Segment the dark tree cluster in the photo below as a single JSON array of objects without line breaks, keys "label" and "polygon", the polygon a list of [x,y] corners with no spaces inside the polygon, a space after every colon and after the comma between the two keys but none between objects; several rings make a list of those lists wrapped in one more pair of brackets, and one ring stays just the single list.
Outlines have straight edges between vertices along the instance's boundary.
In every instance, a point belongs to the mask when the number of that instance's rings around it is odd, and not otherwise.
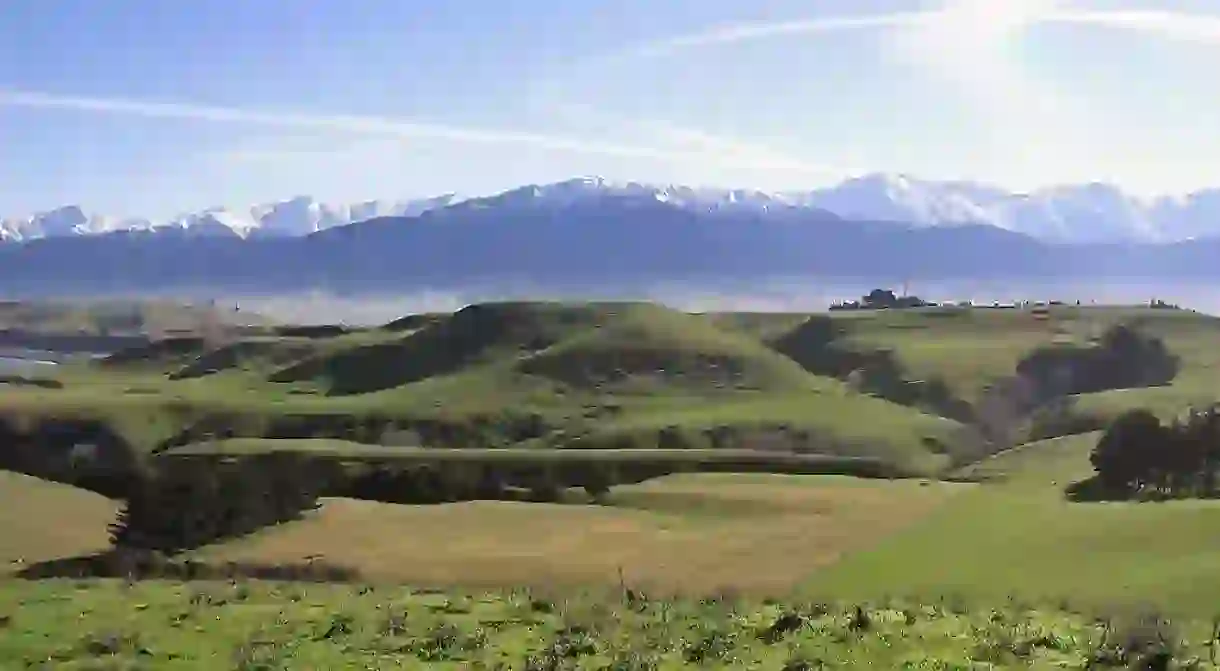
[{"label": "dark tree cluster", "polygon": [[72,485],[115,499],[124,499],[131,484],[144,476],[139,452],[104,421],[88,419],[44,419],[0,412],[0,468]]},{"label": "dark tree cluster", "polygon": [[920,308],[933,305],[916,296],[897,296],[891,289],[874,289],[868,294],[863,296],[857,301],[848,301],[832,304],[829,310],[867,310]]},{"label": "dark tree cluster", "polygon": [[847,381],[861,392],[959,421],[969,422],[973,416],[969,403],[957,398],[943,379],[935,377],[924,380],[912,380],[905,367],[891,350],[862,347],[846,340],[847,331],[833,317],[816,315],[773,342],[772,347],[814,374]]},{"label": "dark tree cluster", "polygon": [[1091,462],[1096,472],[1093,484],[1099,492],[1110,496],[1145,497],[1212,497],[1216,495],[1216,475],[1220,462],[1220,405],[1194,411],[1166,425],[1148,410],[1139,409],[1128,411],[1116,419],[1103,435],[1091,454]]},{"label": "dark tree cluster", "polygon": [[296,519],[317,507],[318,497],[326,487],[327,478],[308,460],[288,452],[247,457],[203,467],[191,460],[169,462],[130,494],[116,521],[111,527],[111,540],[114,547],[156,551],[169,554],[199,547],[219,540],[243,536],[265,527]]},{"label": "dark tree cluster", "polygon": [[432,417],[393,416],[372,414],[310,413],[271,415],[259,413],[220,412],[193,419],[185,428],[159,444],[155,451],[159,452],[196,443],[239,437],[248,437],[287,440],[326,438],[360,443],[419,447],[482,448],[503,447],[519,442],[544,436],[553,428],[542,415],[535,412],[504,411],[496,413],[451,419]]},{"label": "dark tree cluster", "polygon": [[1142,333],[1130,325],[1120,324],[1107,329],[1095,344],[1085,346],[1075,345],[1053,345],[1036,349],[1018,363],[1017,374],[1033,384],[1035,398],[1046,400],[1065,395],[1089,393],[1115,389],[1157,386],[1167,384],[1175,378],[1180,368],[1180,361],[1159,338]]}]

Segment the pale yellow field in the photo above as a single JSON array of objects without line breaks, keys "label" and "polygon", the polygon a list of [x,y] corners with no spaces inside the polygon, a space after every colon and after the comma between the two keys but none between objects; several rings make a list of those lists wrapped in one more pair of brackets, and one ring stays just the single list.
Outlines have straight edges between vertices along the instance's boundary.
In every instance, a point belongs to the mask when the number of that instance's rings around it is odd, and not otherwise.
[{"label": "pale yellow field", "polygon": [[117,507],[113,502],[90,492],[10,472],[0,471],[0,573],[19,569],[21,565],[104,550],[108,545],[108,525],[114,520]]},{"label": "pale yellow field", "polygon": [[557,505],[484,502],[429,506],[403,506],[334,499],[306,520],[201,553],[209,559],[299,562],[314,556],[334,564],[360,568],[369,579],[443,585],[597,585],[617,582],[620,567],[629,583],[668,592],[706,592],[724,589],[752,593],[779,593],[801,583],[817,568],[834,562],[847,553],[863,548],[921,518],[966,486],[912,482],[888,483],[824,477],[702,475],[673,477],[615,491],[611,506]]}]

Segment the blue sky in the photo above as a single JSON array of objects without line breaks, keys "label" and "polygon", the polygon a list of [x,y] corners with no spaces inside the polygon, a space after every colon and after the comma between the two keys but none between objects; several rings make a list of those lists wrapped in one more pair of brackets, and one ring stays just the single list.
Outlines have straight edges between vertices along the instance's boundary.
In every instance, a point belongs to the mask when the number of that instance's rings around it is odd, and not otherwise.
[{"label": "blue sky", "polygon": [[9,3],[0,17],[0,215],[20,215],[72,202],[103,213],[160,217],[216,205],[237,205],[307,194],[334,201],[424,196],[453,191],[469,195],[589,173],[620,179],[783,189],[817,187],[857,173],[885,170],[936,178],[970,178],[1019,189],[1070,181],[1109,180],[1138,193],[1177,192],[1220,183],[1220,9],[1214,0],[1159,0],[1155,3],[1055,0],[401,0],[209,0],[205,2],[42,0]]}]

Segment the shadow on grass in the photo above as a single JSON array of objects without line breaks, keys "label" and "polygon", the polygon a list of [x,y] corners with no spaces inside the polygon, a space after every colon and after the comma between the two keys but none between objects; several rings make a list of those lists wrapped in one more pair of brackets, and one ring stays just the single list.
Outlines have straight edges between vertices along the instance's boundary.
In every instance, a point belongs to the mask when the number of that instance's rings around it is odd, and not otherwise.
[{"label": "shadow on grass", "polygon": [[1075,503],[1095,503],[1116,502],[1139,503],[1153,503],[1180,500],[1197,500],[1210,497],[1184,496],[1157,491],[1134,491],[1124,488],[1106,487],[1095,476],[1084,480],[1073,483],[1064,489],[1064,498]]},{"label": "shadow on grass", "polygon": [[1071,502],[1080,503],[1125,502],[1140,501],[1129,490],[1107,487],[1095,476],[1071,484],[1064,488],[1064,498]]},{"label": "shadow on grass", "polygon": [[267,564],[244,562],[209,563],[186,559],[176,559],[153,553],[136,551],[110,550],[103,553],[52,560],[31,565],[12,576],[24,580],[115,578],[134,580],[172,580],[183,581],[198,580],[209,581],[243,579],[267,581],[328,583],[349,583],[363,581],[359,571],[318,561],[293,564]]}]

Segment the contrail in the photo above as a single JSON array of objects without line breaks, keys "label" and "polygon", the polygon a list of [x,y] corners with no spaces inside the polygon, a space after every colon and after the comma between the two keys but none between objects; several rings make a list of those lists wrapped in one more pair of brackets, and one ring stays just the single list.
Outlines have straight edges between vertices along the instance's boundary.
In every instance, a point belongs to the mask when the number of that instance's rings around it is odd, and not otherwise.
[{"label": "contrail", "polygon": [[702,47],[748,41],[786,35],[910,26],[935,20],[941,13],[934,11],[916,11],[884,14],[843,17],[805,19],[785,21],[763,21],[727,24],[701,32],[679,35],[625,47],[595,59],[604,62],[626,59],[664,56],[675,52]]},{"label": "contrail", "polygon": [[717,152],[669,150],[655,147],[595,142],[579,139],[523,132],[479,129],[376,117],[345,115],[315,115],[290,112],[274,112],[172,102],[156,102],[115,98],[99,98],[52,95],[39,92],[0,90],[0,107],[17,107],[131,115],[152,118],[183,119],[222,123],[265,125],[281,128],[301,128],[360,135],[386,136],[401,139],[433,139],[482,144],[520,144],[551,150],[677,162],[698,161],[768,169],[792,168],[765,157],[749,156],[726,156]]},{"label": "contrail", "polygon": [[[738,23],[719,26],[705,31],[678,35],[625,47],[591,60],[605,62],[627,59],[659,57],[691,49],[771,38],[777,36],[915,26],[931,24],[946,16],[946,12],[931,10],[860,16]],[[1030,14],[1028,24],[1048,23],[1079,24],[1143,31],[1174,39],[1220,44],[1220,16],[1159,10],[1081,10],[1077,11],[1050,10]]]}]

